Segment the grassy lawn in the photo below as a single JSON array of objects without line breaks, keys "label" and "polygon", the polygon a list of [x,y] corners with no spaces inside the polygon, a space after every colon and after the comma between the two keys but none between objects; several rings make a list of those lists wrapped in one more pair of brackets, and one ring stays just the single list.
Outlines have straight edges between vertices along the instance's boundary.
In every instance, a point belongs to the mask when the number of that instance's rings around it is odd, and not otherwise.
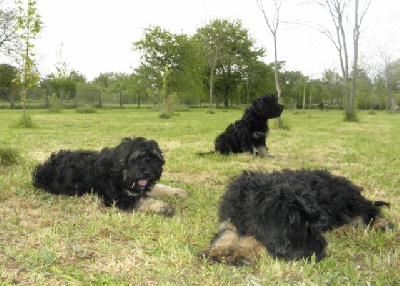
[{"label": "grassy lawn", "polygon": [[[215,114],[207,114],[205,109],[196,109],[179,113],[168,120],[158,118],[159,112],[147,109],[125,109],[121,110],[101,110],[92,114],[79,114],[70,109],[57,114],[41,110],[29,110],[35,127],[26,129],[12,127],[22,115],[22,110],[0,110],[0,148],[14,148],[20,152],[20,158],[16,165],[0,166],[0,284],[51,285],[258,285],[284,284],[311,285],[394,285],[400,281],[400,237],[399,233],[400,207],[400,114],[359,112],[359,123],[343,123],[343,111],[301,111],[285,110],[282,117],[286,130],[274,129],[275,121],[270,122],[271,132],[268,142],[270,150],[276,157],[267,159],[253,158],[244,154],[228,156],[212,155],[200,157],[195,153],[212,150],[215,138],[228,124],[241,117],[243,110],[216,110]],[[391,208],[382,210],[397,228],[383,233],[346,226],[327,233],[327,257],[318,263],[301,261],[287,262],[276,260],[265,254],[254,267],[235,267],[223,265],[209,265],[195,257],[197,253],[208,245],[210,239],[217,230],[217,212],[218,202],[229,179],[245,169],[269,171],[284,168],[322,168],[347,177],[365,188],[365,196],[373,200],[385,200],[391,202]],[[172,218],[139,213],[129,213],[103,206],[96,196],[74,197],[53,196],[31,186],[31,173],[35,165],[60,149],[100,149],[105,146],[115,146],[126,136],[140,136],[156,140],[164,152],[166,161],[161,182],[188,190],[190,197],[184,199],[166,198],[176,206],[176,215]]]}]

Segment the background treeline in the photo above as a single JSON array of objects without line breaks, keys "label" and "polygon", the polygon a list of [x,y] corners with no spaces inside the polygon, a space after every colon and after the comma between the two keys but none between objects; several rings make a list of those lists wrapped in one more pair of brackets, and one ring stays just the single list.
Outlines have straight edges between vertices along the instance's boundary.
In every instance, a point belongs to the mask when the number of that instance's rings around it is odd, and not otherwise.
[{"label": "background treeline", "polygon": [[[142,39],[132,44],[132,48],[141,54],[140,63],[130,74],[109,72],[101,74],[89,82],[84,75],[74,70],[70,70],[62,59],[55,64],[56,72],[43,77],[27,93],[27,105],[31,108],[49,108],[53,107],[74,108],[84,105],[99,107],[139,107],[143,104],[175,106],[182,105],[197,107],[213,105],[218,108],[246,104],[264,92],[275,92],[273,63],[265,63],[266,50],[258,47],[240,21],[223,20],[217,19],[198,29],[194,35],[174,34],[158,26],[145,28]],[[285,62],[279,62],[279,80],[281,85],[283,102],[287,108],[328,108],[343,109],[344,100],[343,96],[344,80],[336,70],[325,70],[321,78],[311,78],[299,71],[285,70]],[[392,107],[397,108],[400,92],[400,60],[395,60],[383,69],[375,72],[373,76],[365,69],[359,69],[357,76],[357,92],[356,103],[358,109],[387,109],[388,92],[392,101]],[[21,104],[19,94],[20,88],[12,82],[18,75],[17,68],[9,64],[0,64],[0,108],[19,108]]]}]

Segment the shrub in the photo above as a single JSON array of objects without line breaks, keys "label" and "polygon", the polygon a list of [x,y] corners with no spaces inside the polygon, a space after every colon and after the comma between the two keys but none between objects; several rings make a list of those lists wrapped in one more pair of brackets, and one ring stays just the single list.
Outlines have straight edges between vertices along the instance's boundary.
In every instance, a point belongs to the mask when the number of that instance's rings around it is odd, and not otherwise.
[{"label": "shrub", "polygon": [[15,125],[16,128],[32,128],[34,126],[32,120],[31,116],[27,115],[23,115]]}]

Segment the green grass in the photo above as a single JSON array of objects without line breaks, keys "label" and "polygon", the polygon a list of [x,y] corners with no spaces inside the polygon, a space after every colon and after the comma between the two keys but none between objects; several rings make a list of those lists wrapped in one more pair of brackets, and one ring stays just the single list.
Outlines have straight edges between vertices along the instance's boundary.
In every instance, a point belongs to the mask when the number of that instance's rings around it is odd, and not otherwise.
[{"label": "green grass", "polygon": [[[21,115],[21,110],[0,110],[0,146],[17,149],[23,159],[14,164],[0,167],[0,284],[53,285],[258,285],[284,284],[307,285],[394,285],[400,281],[399,232],[400,206],[400,150],[399,146],[400,114],[358,112],[357,123],[343,122],[343,112],[314,110],[306,113],[296,113],[290,109],[283,113],[284,130],[272,129],[268,141],[269,149],[276,157],[272,159],[254,159],[243,154],[229,156],[211,155],[199,158],[195,153],[212,150],[215,138],[227,125],[240,117],[243,110],[215,110],[215,114],[208,114],[206,109],[186,110],[168,119],[159,119],[159,111],[146,109],[118,109],[86,114],[77,113],[73,110],[65,110],[61,113],[50,113],[44,110],[27,110],[36,128],[14,128]],[[300,261],[283,262],[266,255],[254,267],[234,267],[223,265],[209,265],[197,259],[196,254],[208,245],[211,237],[217,230],[217,212],[218,202],[229,179],[245,169],[268,171],[285,168],[324,168],[338,175],[346,176],[365,188],[365,196],[373,200],[387,200],[392,206],[383,212],[394,224],[396,229],[382,233],[346,226],[325,234],[328,241],[327,257],[318,263]],[[167,198],[176,206],[176,215],[169,219],[156,215],[123,212],[117,209],[105,208],[96,196],[74,197],[55,196],[33,188],[31,184],[31,173],[37,163],[47,158],[51,153],[60,149],[100,149],[105,146],[114,146],[125,136],[141,136],[158,141],[165,155],[166,161],[161,182],[186,189],[192,194],[186,199]]]}]

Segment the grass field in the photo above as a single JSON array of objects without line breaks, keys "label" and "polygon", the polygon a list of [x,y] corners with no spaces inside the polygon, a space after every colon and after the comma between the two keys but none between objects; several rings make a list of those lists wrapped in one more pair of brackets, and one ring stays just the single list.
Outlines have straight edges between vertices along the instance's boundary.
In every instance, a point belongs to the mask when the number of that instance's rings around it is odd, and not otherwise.
[{"label": "grass field", "polygon": [[[228,156],[212,155],[201,158],[195,152],[212,150],[214,139],[228,124],[241,117],[242,110],[216,110],[216,114],[207,114],[205,109],[196,109],[180,113],[167,120],[158,118],[159,112],[147,109],[125,109],[121,110],[101,110],[92,114],[79,114],[70,109],[57,114],[39,110],[28,111],[35,125],[33,128],[14,128],[15,123],[21,118],[21,110],[0,110],[0,148],[14,148],[20,152],[20,158],[16,164],[0,167],[0,284],[49,285],[266,285],[277,284],[312,285],[398,285],[400,278],[400,237],[399,232],[400,206],[400,114],[359,112],[359,123],[343,123],[343,113],[338,111],[323,111],[315,110],[296,113],[292,110],[285,110],[282,116],[285,130],[274,129],[275,121],[270,122],[271,132],[268,142],[270,150],[276,157],[267,159],[253,158],[244,154]],[[228,180],[245,169],[267,171],[284,169],[322,168],[347,177],[365,188],[365,196],[373,200],[385,200],[391,202],[391,208],[382,210],[396,228],[384,233],[346,226],[325,234],[328,241],[327,257],[318,263],[301,261],[287,262],[276,260],[267,255],[263,256],[256,266],[236,267],[217,264],[209,265],[197,258],[196,254],[208,245],[211,237],[217,230],[217,206]],[[117,209],[105,208],[96,196],[74,197],[53,196],[31,186],[31,173],[35,165],[58,149],[100,149],[105,146],[114,146],[125,136],[140,136],[157,140],[165,155],[166,161],[161,182],[188,190],[191,195],[184,199],[167,198],[176,208],[175,216],[170,218],[140,213],[126,213]]]}]

